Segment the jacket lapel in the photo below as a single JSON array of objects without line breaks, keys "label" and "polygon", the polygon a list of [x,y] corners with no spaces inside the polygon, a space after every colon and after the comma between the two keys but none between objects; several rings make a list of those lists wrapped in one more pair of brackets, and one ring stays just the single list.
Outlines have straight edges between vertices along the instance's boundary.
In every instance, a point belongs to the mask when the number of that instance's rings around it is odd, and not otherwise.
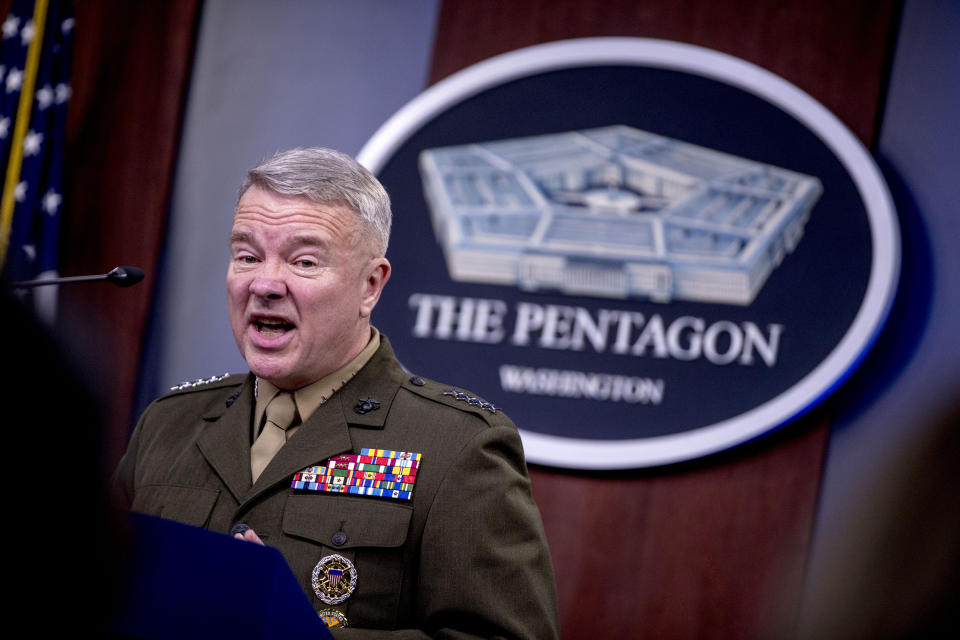
[{"label": "jacket lapel", "polygon": [[250,449],[250,428],[253,400],[253,376],[249,375],[233,403],[228,408],[225,401],[216,405],[203,415],[202,419],[209,423],[207,427],[198,439],[197,444],[202,454],[220,478],[238,503],[249,490],[251,481],[249,453]]}]

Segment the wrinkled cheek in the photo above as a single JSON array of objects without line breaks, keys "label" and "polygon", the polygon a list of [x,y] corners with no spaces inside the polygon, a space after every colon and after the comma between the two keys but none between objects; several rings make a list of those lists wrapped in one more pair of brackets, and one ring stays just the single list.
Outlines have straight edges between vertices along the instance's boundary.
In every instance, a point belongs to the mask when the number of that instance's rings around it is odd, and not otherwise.
[{"label": "wrinkled cheek", "polygon": [[238,346],[242,349],[242,343],[247,327],[245,320],[245,304],[244,300],[233,295],[232,291],[228,289],[227,303],[229,320],[233,334]]},{"label": "wrinkled cheek", "polygon": [[250,278],[233,273],[229,268],[226,280],[226,291],[228,308],[232,319],[235,314],[243,314],[249,294]]},{"label": "wrinkled cheek", "polygon": [[244,344],[243,344],[245,337],[244,335],[246,328],[241,320],[234,318],[234,314],[231,312],[230,317],[231,328],[236,343],[242,352],[244,349]]}]

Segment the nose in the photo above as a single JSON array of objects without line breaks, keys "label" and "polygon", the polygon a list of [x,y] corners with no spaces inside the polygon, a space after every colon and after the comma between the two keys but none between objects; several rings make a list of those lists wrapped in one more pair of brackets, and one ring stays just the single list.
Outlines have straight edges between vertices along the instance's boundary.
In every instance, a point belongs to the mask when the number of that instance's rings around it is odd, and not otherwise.
[{"label": "nose", "polygon": [[274,274],[267,273],[263,273],[252,279],[250,283],[249,289],[252,294],[266,300],[272,300],[282,298],[287,292],[287,288],[283,279]]}]

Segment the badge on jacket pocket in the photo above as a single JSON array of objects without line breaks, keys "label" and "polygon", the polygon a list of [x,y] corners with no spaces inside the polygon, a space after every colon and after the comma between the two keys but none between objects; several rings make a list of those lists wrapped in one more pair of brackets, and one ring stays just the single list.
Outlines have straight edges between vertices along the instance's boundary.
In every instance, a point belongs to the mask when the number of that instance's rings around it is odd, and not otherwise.
[{"label": "badge on jacket pocket", "polygon": [[357,572],[352,562],[348,559],[338,554],[322,557],[313,570],[311,583],[318,598],[326,604],[334,605],[342,603],[350,597],[356,587],[357,581]]}]

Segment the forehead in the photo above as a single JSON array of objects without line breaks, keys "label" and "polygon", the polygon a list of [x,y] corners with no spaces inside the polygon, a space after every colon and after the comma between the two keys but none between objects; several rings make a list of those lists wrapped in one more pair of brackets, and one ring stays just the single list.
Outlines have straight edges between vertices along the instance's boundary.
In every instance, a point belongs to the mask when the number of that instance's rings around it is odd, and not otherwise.
[{"label": "forehead", "polygon": [[233,229],[246,228],[281,233],[288,229],[313,230],[336,236],[351,235],[357,226],[356,214],[347,206],[339,203],[317,203],[303,196],[292,196],[280,194],[257,186],[251,186],[242,196],[234,212]]}]

